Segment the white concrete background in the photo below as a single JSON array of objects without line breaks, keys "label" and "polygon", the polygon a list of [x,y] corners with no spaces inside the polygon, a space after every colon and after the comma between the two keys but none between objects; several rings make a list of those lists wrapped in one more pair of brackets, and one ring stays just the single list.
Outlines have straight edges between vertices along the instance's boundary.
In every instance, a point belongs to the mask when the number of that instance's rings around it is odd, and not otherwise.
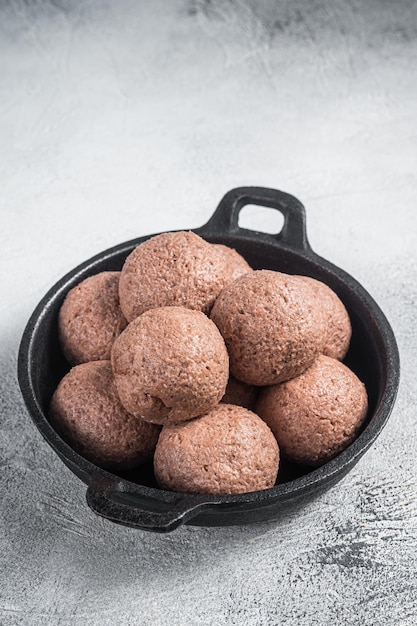
[{"label": "white concrete background", "polygon": [[[0,319],[0,624],[142,625],[235,624],[309,626],[333,624],[411,626],[417,623],[417,499],[416,483],[417,217],[417,6],[414,1],[234,0],[107,1],[81,0],[0,0],[0,221],[1,286]],[[373,295],[392,323],[401,352],[403,383],[388,427],[350,475],[324,496],[276,522],[246,527],[216,529],[185,527],[166,537],[115,526],[92,515],[85,502],[85,487],[60,462],[31,424],[16,383],[16,356],[23,327],[39,299],[60,276],[85,259],[110,246],[147,233],[203,225],[226,190],[239,185],[268,185],[296,195],[306,206],[312,248],[356,277]],[[256,229],[268,228],[267,218],[254,215],[251,223]]]}]

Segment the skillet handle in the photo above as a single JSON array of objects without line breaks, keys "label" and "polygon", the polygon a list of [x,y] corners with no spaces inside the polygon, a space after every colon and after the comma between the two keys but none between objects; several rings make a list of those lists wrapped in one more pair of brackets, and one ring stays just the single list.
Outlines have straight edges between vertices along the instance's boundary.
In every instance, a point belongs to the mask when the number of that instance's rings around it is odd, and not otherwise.
[{"label": "skillet handle", "polygon": [[170,503],[152,500],[149,507],[139,508],[134,491],[126,491],[120,488],[118,482],[105,479],[96,475],[92,478],[86,493],[87,504],[94,513],[109,520],[129,527],[161,533],[169,533],[194,517],[204,508],[209,505],[216,504],[216,502],[207,502],[206,498],[199,496],[178,494],[178,499]]},{"label": "skillet handle", "polygon": [[307,252],[311,252],[311,248],[307,238],[305,209],[301,202],[293,196],[278,190],[260,187],[239,187],[231,190],[223,197],[211,218],[200,230],[207,234],[220,232],[230,234],[250,234],[253,238],[253,232],[239,227],[238,222],[239,213],[245,205],[252,204],[272,208],[281,212],[284,217],[284,224],[281,232],[275,235],[257,232],[257,237],[277,240],[284,245]]}]

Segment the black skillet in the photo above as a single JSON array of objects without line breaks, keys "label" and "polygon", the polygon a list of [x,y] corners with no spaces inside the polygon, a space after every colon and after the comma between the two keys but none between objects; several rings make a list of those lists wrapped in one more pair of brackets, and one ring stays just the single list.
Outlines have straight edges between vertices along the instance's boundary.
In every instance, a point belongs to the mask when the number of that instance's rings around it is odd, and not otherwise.
[{"label": "black skillet", "polygon": [[[351,317],[353,331],[351,346],[345,361],[366,385],[369,397],[369,413],[361,433],[351,445],[334,459],[317,469],[282,462],[276,486],[268,490],[229,496],[203,496],[182,494],[161,490],[156,486],[151,464],[127,473],[116,474],[103,470],[81,456],[59,437],[47,419],[47,409],[51,396],[59,381],[68,369],[59,346],[57,330],[57,315],[66,293],[87,276],[106,270],[120,270],[127,255],[148,236],[120,244],[93,257],[70,272],[51,288],[35,309],[24,331],[20,346],[18,362],[18,378],[22,394],[32,419],[39,431],[69,469],[88,485],[86,496],[88,504],[96,514],[123,525],[158,532],[168,532],[183,524],[214,526],[245,524],[276,519],[295,503],[300,503],[326,490],[347,474],[376,439],[387,421],[393,407],[399,383],[399,354],[392,330],[382,311],[363,287],[352,277],[313,252],[308,242],[304,207],[295,197],[276,190],[254,187],[241,187],[227,193],[208,222],[194,232],[210,242],[229,245],[242,254],[254,269],[264,268],[311,276],[328,284],[342,299]],[[243,229],[238,224],[239,211],[247,204],[271,207],[284,215],[284,225],[280,234],[272,235]]]}]

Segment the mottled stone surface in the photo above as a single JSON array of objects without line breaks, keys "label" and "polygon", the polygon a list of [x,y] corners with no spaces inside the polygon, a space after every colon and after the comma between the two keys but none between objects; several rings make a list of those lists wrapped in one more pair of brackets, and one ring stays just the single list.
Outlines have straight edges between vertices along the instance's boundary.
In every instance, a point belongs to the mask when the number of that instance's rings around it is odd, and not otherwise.
[{"label": "mottled stone surface", "polygon": [[[255,0],[142,2],[6,0],[0,3],[0,239],[2,300],[0,306],[0,624],[5,625],[227,625],[325,626],[330,624],[412,626],[417,622],[417,475],[416,454],[417,248],[416,178],[417,60],[417,5],[410,0],[396,2]],[[34,428],[23,405],[16,379],[16,357],[22,331],[35,305],[54,282],[81,261],[110,246],[147,233],[196,227],[206,222],[223,193],[233,187],[247,184],[275,187],[296,195],[307,207],[309,240],[316,251],[355,276],[376,299],[392,324],[401,352],[402,378],[397,404],[383,433],[351,473],[332,490],[302,508],[286,510],[278,521],[249,527],[209,528],[184,527],[165,537],[113,525],[93,515],[85,504],[85,486],[68,471]],[[253,211],[252,228],[269,228],[267,217],[260,223]]]}]

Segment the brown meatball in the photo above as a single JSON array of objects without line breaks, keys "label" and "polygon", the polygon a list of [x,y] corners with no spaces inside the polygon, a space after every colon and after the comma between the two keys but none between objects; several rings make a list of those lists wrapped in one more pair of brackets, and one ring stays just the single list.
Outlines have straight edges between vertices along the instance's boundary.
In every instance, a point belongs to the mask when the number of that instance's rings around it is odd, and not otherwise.
[{"label": "brown meatball", "polygon": [[220,404],[205,415],[183,424],[163,427],[154,456],[154,465],[155,475],[159,485],[163,488],[175,491],[205,494],[232,494],[250,492],[267,489],[274,486],[278,472],[279,452],[277,443],[270,429],[258,416],[244,408],[225,404]]},{"label": "brown meatball", "polygon": [[60,341],[63,352],[68,362],[72,365],[98,360],[109,360],[111,347],[114,340],[126,326],[127,322],[123,315],[119,304],[118,289],[120,272],[113,271],[99,273],[84,280],[78,285],[69,291],[60,309],[58,323]]},{"label": "brown meatball", "polygon": [[321,354],[311,367],[298,377],[278,385],[262,389],[255,410],[269,426],[275,435],[283,454],[295,461],[316,466],[322,464],[334,457],[353,441],[367,414],[368,402],[365,386],[352,371],[339,361]]},{"label": "brown meatball", "polygon": [[[181,231],[164,233],[153,237],[139,245],[127,258],[121,272],[119,291],[121,307],[126,318],[130,321],[149,309],[166,306],[181,306],[209,313],[216,297],[223,287],[231,282],[240,273],[251,270],[244,261],[237,252],[228,254],[216,245],[211,244],[192,232]],[[238,265],[243,267],[238,270]]]},{"label": "brown meatball", "polygon": [[231,373],[238,379],[249,384],[261,386],[274,384],[292,378],[306,369],[321,351],[324,339],[324,318],[321,308],[317,306],[313,289],[309,284],[289,275],[269,270],[258,270],[241,276],[222,290],[212,309],[211,318],[218,327],[225,340],[229,352]]},{"label": "brown meatball", "polygon": [[50,420],[58,432],[82,455],[96,464],[109,469],[130,469],[152,457],[159,434],[159,428],[129,414],[122,406],[117,394],[109,361],[96,361],[75,366],[62,379],[53,395],[49,409]]},{"label": "brown meatball", "polygon": [[219,255],[223,255],[225,263],[227,268],[227,272],[230,278],[228,282],[232,282],[240,276],[252,271],[251,267],[245,259],[235,249],[225,245],[219,244],[212,244]]},{"label": "brown meatball", "polygon": [[116,384],[121,401],[129,412],[159,424],[187,420],[204,413],[217,404],[225,393],[229,372],[227,350],[219,331],[211,320],[201,312],[179,307],[163,307],[147,311],[130,323],[114,343],[111,358]]},{"label": "brown meatball", "polygon": [[322,349],[322,354],[339,360],[343,360],[348,350],[350,343],[352,331],[350,319],[347,311],[343,303],[334,291],[324,283],[310,277],[300,276],[301,279],[310,282],[315,290],[317,299],[324,310],[325,316],[327,321],[326,328],[324,345]]},{"label": "brown meatball", "polygon": [[221,400],[222,403],[240,406],[252,410],[255,405],[259,390],[259,388],[253,385],[249,385],[238,380],[231,375],[230,374],[225,394]]}]

